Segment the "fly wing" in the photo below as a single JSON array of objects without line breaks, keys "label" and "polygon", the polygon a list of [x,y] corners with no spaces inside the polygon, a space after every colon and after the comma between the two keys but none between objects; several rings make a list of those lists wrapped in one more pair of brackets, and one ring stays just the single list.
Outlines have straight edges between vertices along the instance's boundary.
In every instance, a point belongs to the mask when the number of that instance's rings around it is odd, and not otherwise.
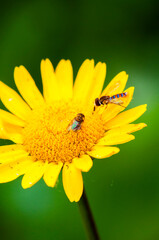
[{"label": "fly wing", "polygon": [[78,122],[75,120],[72,125],[72,130],[75,131],[77,130],[79,126],[79,122]]},{"label": "fly wing", "polygon": [[79,128],[79,122],[78,122],[75,120],[73,120],[72,125],[71,123],[68,127],[68,131],[72,130],[75,131]]},{"label": "fly wing", "polygon": [[112,79],[112,80],[104,90],[102,93],[102,97],[103,95],[108,96],[108,95],[110,96],[114,95],[118,93],[123,92],[124,89],[128,78],[128,74],[127,76],[126,72],[122,71],[124,72],[121,72]]},{"label": "fly wing", "polygon": [[72,125],[69,125],[67,129],[69,132],[72,128]]},{"label": "fly wing", "polygon": [[71,121],[71,122],[68,126],[67,130],[70,131],[72,128],[72,126],[74,122],[75,121]]},{"label": "fly wing", "polygon": [[123,105],[124,103],[122,100],[118,99],[111,99],[110,102],[111,103],[118,105],[124,108],[126,107]]},{"label": "fly wing", "polygon": [[109,96],[115,95],[114,94],[119,92],[119,90],[118,90],[120,87],[120,82],[116,82],[111,86],[110,86],[108,90]]},{"label": "fly wing", "polygon": [[115,98],[116,99],[111,99],[110,102],[115,104],[119,104],[119,105],[124,103],[121,99]]}]

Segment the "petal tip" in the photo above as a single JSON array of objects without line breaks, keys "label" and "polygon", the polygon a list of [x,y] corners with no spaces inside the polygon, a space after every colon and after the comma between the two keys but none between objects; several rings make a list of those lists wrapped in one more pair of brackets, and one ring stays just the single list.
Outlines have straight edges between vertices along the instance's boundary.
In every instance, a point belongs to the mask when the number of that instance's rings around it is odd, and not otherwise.
[{"label": "petal tip", "polygon": [[43,58],[40,63],[40,66],[43,66],[45,62],[45,60]]},{"label": "petal tip", "polygon": [[144,104],[146,111],[147,109],[147,104]]},{"label": "petal tip", "polygon": [[133,135],[129,135],[131,136],[131,140],[134,140],[135,138],[135,136]]},{"label": "petal tip", "polygon": [[129,75],[125,72],[127,71],[122,70],[124,71],[122,71],[118,74],[121,74],[127,76]]},{"label": "petal tip", "polygon": [[117,148],[116,149],[114,152],[114,154],[116,154],[120,152],[120,150],[121,149]]},{"label": "petal tip", "polygon": [[146,110],[147,112],[147,104],[143,104],[144,105],[141,105],[143,110],[143,114]]},{"label": "petal tip", "polygon": [[46,57],[45,62],[51,62],[49,58],[47,58]]},{"label": "petal tip", "polygon": [[14,69],[14,74],[17,70],[18,72],[19,67],[17,65]]},{"label": "petal tip", "polygon": [[23,189],[27,189],[27,188],[24,184],[22,179],[21,185]]}]

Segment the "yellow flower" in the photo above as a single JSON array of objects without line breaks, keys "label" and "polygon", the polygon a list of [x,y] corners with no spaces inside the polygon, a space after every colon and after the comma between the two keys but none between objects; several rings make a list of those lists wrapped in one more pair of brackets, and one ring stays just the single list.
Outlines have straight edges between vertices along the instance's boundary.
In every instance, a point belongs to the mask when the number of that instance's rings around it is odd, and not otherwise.
[{"label": "yellow flower", "polygon": [[[99,62],[95,67],[93,60],[85,60],[79,70],[73,87],[73,70],[70,60],[61,60],[55,70],[48,58],[41,61],[41,71],[43,87],[43,96],[37,88],[33,79],[26,69],[22,66],[15,68],[14,73],[15,83],[22,97],[13,90],[0,81],[0,96],[1,100],[5,106],[11,113],[0,109],[0,138],[12,140],[14,144],[0,147],[0,182],[2,183],[11,181],[24,174],[22,181],[22,187],[25,189],[34,185],[42,176],[46,184],[50,187],[54,187],[61,169],[64,189],[69,200],[77,202],[81,197],[83,190],[83,181],[81,172],[88,172],[93,164],[92,158],[104,158],[109,157],[119,152],[119,148],[112,146],[133,140],[134,136],[130,134],[141,129],[147,125],[143,123],[135,124],[130,124],[142,115],[146,109],[146,105],[141,105],[132,109],[120,113],[131,101],[133,94],[134,88],[130,87],[125,91],[129,94],[123,99],[123,106],[114,104],[109,104],[97,107],[93,112],[95,98],[105,95],[108,96],[123,92],[129,75],[124,72],[119,73],[109,84],[101,94],[106,73],[106,64]],[[85,118],[80,128],[75,131],[68,130],[68,126],[72,126],[72,122],[79,112],[84,114]]]}]

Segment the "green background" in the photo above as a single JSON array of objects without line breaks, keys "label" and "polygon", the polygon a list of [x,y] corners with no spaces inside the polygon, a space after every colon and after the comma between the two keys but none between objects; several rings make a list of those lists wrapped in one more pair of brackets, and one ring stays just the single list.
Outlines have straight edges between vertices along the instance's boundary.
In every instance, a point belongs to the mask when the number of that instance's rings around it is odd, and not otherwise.
[{"label": "green background", "polygon": [[[110,158],[103,160],[95,160],[93,167],[88,174],[83,174],[85,187],[92,210],[102,239],[115,240],[159,240],[159,161],[157,152],[158,144],[158,129],[157,120],[159,116],[158,92],[159,88],[158,78],[159,74],[159,48],[158,1],[150,0],[90,1],[92,0],[80,1],[71,0],[48,1],[16,1],[1,2],[0,27],[0,79],[7,84],[15,89],[13,78],[14,67],[22,64],[27,68],[34,78],[38,86],[42,90],[40,71],[40,60],[47,57],[56,65],[61,58],[70,59],[74,68],[74,78],[81,63],[87,58],[94,58],[96,63],[102,61],[107,63],[107,76],[105,85],[119,72],[123,70],[127,71],[129,75],[128,87],[135,86],[134,100],[130,103],[130,108],[147,102],[148,110],[137,122],[146,122],[149,126],[140,132],[135,133],[136,139],[129,143],[120,146],[120,153]],[[63,190],[61,176],[55,189],[48,188],[42,180],[30,189],[22,190],[20,178],[10,183],[0,184],[0,239],[34,240],[51,239],[59,240],[68,239],[86,239],[78,208],[76,203],[70,203]],[[1,139],[0,145],[5,144]]]}]

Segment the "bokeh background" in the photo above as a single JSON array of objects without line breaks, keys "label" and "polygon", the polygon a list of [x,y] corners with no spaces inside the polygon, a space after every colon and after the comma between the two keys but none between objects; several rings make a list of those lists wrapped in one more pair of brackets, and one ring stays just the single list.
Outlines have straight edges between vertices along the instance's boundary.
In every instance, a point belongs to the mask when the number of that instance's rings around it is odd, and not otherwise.
[{"label": "bokeh background", "polygon": [[[40,71],[40,60],[47,57],[56,65],[61,58],[71,59],[74,69],[74,78],[80,65],[86,58],[93,58],[97,61],[107,62],[107,76],[105,85],[119,72],[123,70],[127,71],[129,75],[128,87],[135,86],[135,95],[130,107],[146,103],[148,104],[148,111],[136,122],[146,122],[149,126],[140,132],[135,133],[136,140],[120,146],[121,150],[119,154],[107,159],[94,161],[94,166],[89,173],[83,174],[85,186],[89,201],[102,239],[117,240],[159,240],[159,162],[157,149],[158,145],[158,125],[159,109],[158,96],[159,84],[158,80],[159,72],[159,34],[158,13],[159,5],[157,0],[133,0],[107,1],[101,0],[97,1],[87,0],[76,1],[72,0],[66,1],[62,0],[54,1],[49,0],[21,1],[1,1],[0,28],[0,79],[16,90],[13,80],[13,71],[15,66],[22,64],[28,69],[34,78],[38,87],[42,90]],[[86,239],[77,204],[69,202],[63,190],[61,176],[55,189],[48,188],[42,180],[30,189],[22,190],[20,177],[13,182],[0,185],[0,239],[35,240],[41,240]],[[9,143],[1,140],[0,145]]]}]

